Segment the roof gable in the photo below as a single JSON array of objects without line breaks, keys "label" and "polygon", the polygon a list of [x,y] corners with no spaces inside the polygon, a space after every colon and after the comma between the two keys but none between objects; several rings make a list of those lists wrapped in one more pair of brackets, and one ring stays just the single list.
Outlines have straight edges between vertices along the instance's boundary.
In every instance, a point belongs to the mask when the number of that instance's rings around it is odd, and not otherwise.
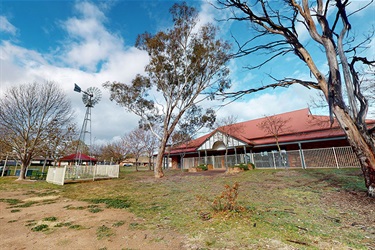
[{"label": "roof gable", "polygon": [[[225,147],[229,147],[242,146],[246,145],[247,143],[240,140],[234,137],[227,133],[225,133],[217,129],[211,135],[196,149],[201,150],[215,150],[224,149],[218,145],[223,145],[225,150]],[[223,144],[218,144],[217,142],[221,142]]]}]

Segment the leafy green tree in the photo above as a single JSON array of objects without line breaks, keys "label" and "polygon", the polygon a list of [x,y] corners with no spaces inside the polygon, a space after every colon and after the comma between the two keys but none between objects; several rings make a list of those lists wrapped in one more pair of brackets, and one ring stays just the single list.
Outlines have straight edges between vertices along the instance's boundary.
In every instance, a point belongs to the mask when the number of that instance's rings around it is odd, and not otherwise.
[{"label": "leafy green tree", "polygon": [[43,153],[48,149],[51,142],[59,139],[68,130],[73,118],[73,114],[70,102],[62,90],[54,82],[48,82],[44,84],[37,83],[20,85],[8,88],[0,99],[0,127],[5,135],[4,142],[13,149],[18,158],[22,163],[19,180],[25,179],[26,169],[33,157]]},{"label": "leafy green tree", "polygon": [[[147,33],[139,35],[136,43],[136,47],[149,53],[150,60],[145,69],[147,75],[137,75],[130,85],[117,82],[105,82],[104,87],[110,90],[111,94],[110,98],[130,111],[141,117],[143,124],[147,124],[152,131],[153,124],[160,124],[162,131],[159,135],[160,141],[160,146],[154,170],[155,177],[160,178],[164,176],[162,168],[163,156],[167,143],[181,120],[187,112],[209,97],[208,93],[212,93],[218,90],[223,90],[229,87],[227,63],[230,58],[228,54],[230,47],[228,43],[217,38],[217,27],[209,24],[198,27],[198,10],[183,3],[174,5],[170,10],[174,24],[173,28],[166,31],[161,31],[154,35]],[[212,112],[209,110],[204,114]]]}]

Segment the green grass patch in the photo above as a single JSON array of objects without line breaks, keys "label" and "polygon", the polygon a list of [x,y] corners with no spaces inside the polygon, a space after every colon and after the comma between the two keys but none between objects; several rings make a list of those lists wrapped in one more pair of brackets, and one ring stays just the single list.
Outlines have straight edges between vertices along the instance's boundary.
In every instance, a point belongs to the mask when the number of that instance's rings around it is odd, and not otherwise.
[{"label": "green grass patch", "polygon": [[119,227],[125,224],[125,221],[119,221],[117,222],[116,222],[111,226],[115,227]]},{"label": "green grass patch", "polygon": [[96,213],[101,212],[104,210],[97,205],[89,205],[88,207],[88,211],[92,213]]},{"label": "green grass patch", "polygon": [[39,202],[31,201],[27,201],[29,202],[21,203],[22,204],[18,203],[17,205],[13,205],[12,208],[25,208],[30,207],[35,204]]},{"label": "green grass patch", "polygon": [[48,230],[49,228],[49,226],[45,224],[42,224],[38,225],[30,229],[34,232],[44,232]]},{"label": "green grass patch", "polygon": [[80,225],[76,224],[72,225],[71,225],[67,228],[72,229],[79,230],[84,229],[84,227]]},{"label": "green grass patch", "polygon": [[1,198],[0,201],[0,202],[4,202],[9,204],[10,205],[16,205],[20,203],[22,203],[24,202],[18,199],[5,199]]},{"label": "green grass patch", "polygon": [[54,227],[68,227],[72,226],[72,223],[70,222],[59,222],[61,223],[57,223]]},{"label": "green grass patch", "polygon": [[108,226],[103,225],[99,227],[98,228],[96,231],[97,239],[100,240],[104,238],[107,238],[114,235],[114,233],[112,229],[107,227]]},{"label": "green grass patch", "polygon": [[131,206],[131,202],[129,200],[121,198],[102,198],[98,199],[93,199],[87,200],[90,202],[96,204],[101,204],[99,203],[106,204],[107,209],[108,208],[114,208],[121,209],[128,208]]},{"label": "green grass patch", "polygon": [[14,213],[16,213],[22,211],[19,209],[13,209],[9,212]]},{"label": "green grass patch", "polygon": [[51,216],[53,217],[49,217],[43,218],[43,222],[44,221],[54,222],[57,221],[57,217]]}]

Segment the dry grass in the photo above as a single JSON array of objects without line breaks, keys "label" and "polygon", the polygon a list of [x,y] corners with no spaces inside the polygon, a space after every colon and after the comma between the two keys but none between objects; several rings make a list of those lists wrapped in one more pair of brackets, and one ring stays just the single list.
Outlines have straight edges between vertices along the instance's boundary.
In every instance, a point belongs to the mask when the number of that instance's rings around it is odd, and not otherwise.
[{"label": "dry grass", "polygon": [[[222,173],[201,175],[168,170],[164,179],[154,179],[152,172],[146,171],[135,172],[127,167],[119,179],[71,184],[60,187],[39,182],[30,185],[16,184],[12,181],[0,179],[0,187],[7,189],[23,189],[43,193],[53,191],[64,197],[104,204],[108,207],[128,210],[143,218],[143,222],[135,225],[139,229],[157,230],[161,228],[169,230],[176,230],[187,237],[185,247],[189,249],[262,249],[267,247],[273,249],[375,249],[375,201],[365,196],[365,190],[360,170],[356,169],[296,170],[253,170],[234,175],[227,175]],[[213,205],[225,190],[226,186],[232,187],[235,183],[239,183],[235,203],[240,209],[221,211],[213,209]]]}]

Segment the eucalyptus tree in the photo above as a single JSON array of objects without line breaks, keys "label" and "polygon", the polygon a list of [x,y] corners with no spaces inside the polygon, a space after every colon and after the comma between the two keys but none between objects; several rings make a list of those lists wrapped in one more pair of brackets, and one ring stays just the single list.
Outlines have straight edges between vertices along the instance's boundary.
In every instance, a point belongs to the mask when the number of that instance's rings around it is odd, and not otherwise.
[{"label": "eucalyptus tree", "polygon": [[[162,131],[159,135],[160,145],[154,171],[155,177],[159,178],[164,176],[162,168],[163,156],[167,143],[179,122],[189,110],[200,104],[204,100],[210,97],[210,93],[228,88],[230,83],[227,78],[229,71],[226,65],[230,58],[228,53],[230,48],[229,43],[217,38],[218,28],[211,24],[199,25],[198,13],[195,8],[187,6],[186,3],[174,4],[170,10],[173,20],[173,28],[155,34],[145,33],[138,36],[136,43],[137,48],[147,52],[149,56],[149,62],[145,69],[145,75],[137,75],[129,85],[117,82],[106,82],[103,86],[111,91],[111,99],[142,118],[144,124],[148,124],[150,130],[154,124],[162,126]],[[211,112],[207,110],[204,114]]]},{"label": "eucalyptus tree", "polygon": [[126,155],[130,152],[129,148],[124,144],[122,140],[121,140],[113,142],[109,143],[108,143],[100,147],[100,154],[98,154],[98,158],[102,161],[108,162],[108,161],[117,163],[118,164],[125,159]]},{"label": "eucalyptus tree", "polygon": [[[374,33],[370,25],[368,35],[364,36],[362,40],[358,41],[358,35],[355,31],[356,27],[351,25],[350,19],[354,13],[363,11],[364,7],[351,10],[347,7],[356,3],[348,0],[318,0],[314,1],[304,0],[293,0],[277,1],[255,0],[250,1],[236,0],[218,0],[220,8],[229,9],[229,19],[235,23],[246,22],[248,29],[241,34],[249,33],[249,39],[242,44],[237,38],[238,50],[237,57],[250,55],[253,62],[258,62],[258,64],[249,65],[248,69],[257,69],[283,56],[293,55],[303,63],[299,71],[304,67],[311,77],[304,79],[300,77],[293,77],[292,72],[277,72],[284,76],[270,78],[270,84],[259,87],[252,87],[228,94],[227,96],[238,97],[264,89],[279,87],[287,87],[294,84],[300,84],[308,88],[319,90],[324,96],[329,108],[332,124],[335,117],[345,133],[348,140],[360,162],[369,196],[375,197],[375,150],[374,127],[367,127],[366,120],[369,107],[368,101],[361,88],[361,75],[357,72],[360,66],[374,68],[374,58],[366,58],[364,50],[370,48]],[[307,34],[308,40],[301,34]],[[373,6],[373,1],[368,3]],[[261,61],[257,60],[261,55]],[[345,99],[344,91],[347,95]],[[325,67],[321,67],[323,63]]]},{"label": "eucalyptus tree", "polygon": [[44,84],[36,83],[13,86],[6,90],[0,100],[0,125],[1,129],[5,134],[4,143],[8,145],[14,151],[21,163],[21,168],[19,180],[25,179],[26,169],[29,165],[33,157],[43,153],[46,149],[50,148],[51,142],[60,139],[69,129],[73,116],[70,102],[61,88],[56,84],[52,82],[47,82]]}]

